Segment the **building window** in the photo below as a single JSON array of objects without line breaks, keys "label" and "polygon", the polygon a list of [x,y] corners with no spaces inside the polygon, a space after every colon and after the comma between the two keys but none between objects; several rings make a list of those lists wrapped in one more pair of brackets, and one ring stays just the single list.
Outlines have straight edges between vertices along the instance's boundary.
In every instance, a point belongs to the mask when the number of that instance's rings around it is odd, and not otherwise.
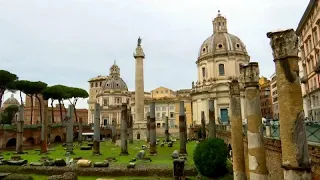
[{"label": "building window", "polygon": [[157,128],[160,128],[160,123],[157,123]]},{"label": "building window", "polygon": [[169,108],[171,109],[169,110],[174,110],[174,106],[172,105],[171,104]]},{"label": "building window", "polygon": [[102,86],[102,82],[100,82],[100,86]]},{"label": "building window", "polygon": [[108,106],[109,104],[109,98],[105,98],[104,101],[104,106]]},{"label": "building window", "polygon": [[244,65],[240,63],[239,66],[239,74],[241,71],[241,67]]},{"label": "building window", "polygon": [[166,117],[166,113],[162,113],[162,118]]},{"label": "building window", "polygon": [[160,111],[161,110],[160,107],[156,107],[156,111]]},{"label": "building window", "polygon": [[90,87],[92,88],[93,87],[93,83],[90,83]]},{"label": "building window", "polygon": [[205,68],[205,67],[202,67],[202,75],[204,79],[206,75]]},{"label": "building window", "polygon": [[158,91],[155,92],[158,94]]},{"label": "building window", "polygon": [[172,112],[170,112],[170,118],[173,118],[174,117],[174,113]]},{"label": "building window", "polygon": [[314,44],[316,45],[318,42],[318,37],[317,28],[315,28],[313,32],[313,36]]},{"label": "building window", "polygon": [[95,83],[95,87],[98,87],[98,83],[96,81]]},{"label": "building window", "polygon": [[224,64],[219,64],[219,74],[220,76],[224,76],[225,74]]},{"label": "building window", "polygon": [[168,90],[164,91],[167,93],[168,93]]},{"label": "building window", "polygon": [[162,107],[162,111],[166,111],[166,107]]}]

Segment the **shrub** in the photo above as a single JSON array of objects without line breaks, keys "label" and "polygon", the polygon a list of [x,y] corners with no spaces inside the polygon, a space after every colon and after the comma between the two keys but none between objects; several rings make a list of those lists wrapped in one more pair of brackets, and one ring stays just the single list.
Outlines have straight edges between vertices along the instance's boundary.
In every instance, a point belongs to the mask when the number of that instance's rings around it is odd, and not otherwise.
[{"label": "shrub", "polygon": [[193,159],[197,169],[200,174],[207,177],[212,178],[214,178],[225,175],[227,172],[226,164],[228,151],[227,152],[227,147],[223,140],[215,138],[210,138],[208,139],[200,142],[197,146],[194,151]]}]

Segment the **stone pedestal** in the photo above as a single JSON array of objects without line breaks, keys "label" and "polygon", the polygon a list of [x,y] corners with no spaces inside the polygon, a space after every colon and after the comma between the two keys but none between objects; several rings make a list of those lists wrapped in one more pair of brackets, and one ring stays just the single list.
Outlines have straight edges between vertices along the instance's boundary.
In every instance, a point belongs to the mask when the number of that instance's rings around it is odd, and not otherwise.
[{"label": "stone pedestal", "polygon": [[298,37],[293,29],[281,30],[283,31],[270,32],[266,35],[270,38],[270,43],[273,51],[273,55],[276,69],[277,86],[279,111],[280,129],[281,138],[282,160],[282,167],[284,171],[284,180],[298,179],[301,180],[311,180],[311,166],[309,160],[309,156],[305,125],[304,120],[303,101],[299,78],[298,55]]},{"label": "stone pedestal", "polygon": [[156,129],[155,112],[155,102],[152,102],[150,105],[150,153],[151,155],[155,155],[157,154],[156,139]]},{"label": "stone pedestal", "polygon": [[67,129],[66,146],[67,150],[65,150],[71,154],[73,154],[73,119],[74,109],[73,105],[69,105],[68,108],[67,120],[68,119],[67,125]]},{"label": "stone pedestal", "polygon": [[186,129],[185,116],[184,105],[184,101],[180,101],[179,108],[179,132],[180,138],[179,136],[180,140],[180,149],[179,154],[181,155],[185,155],[187,154],[186,145],[186,140],[187,142],[186,135]]},{"label": "stone pedestal", "polygon": [[233,164],[234,180],[246,180],[245,168],[244,153],[243,139],[242,122],[241,109],[240,92],[239,85],[238,81],[234,80],[230,83],[230,120],[232,125],[231,128],[232,151]]},{"label": "stone pedestal", "polygon": [[216,138],[216,130],[215,119],[214,104],[214,100],[210,99],[212,100],[209,100],[208,105],[209,103],[209,138]]},{"label": "stone pedestal", "polygon": [[126,156],[129,155],[127,147],[128,146],[127,143],[127,129],[128,125],[127,110],[127,104],[123,103],[122,105],[121,116],[121,135],[120,133],[121,139],[121,151],[120,155],[122,156]]},{"label": "stone pedestal", "polygon": [[19,107],[17,126],[17,136],[16,149],[16,153],[19,154],[23,154],[23,149],[22,151],[23,143],[23,131],[24,127],[23,129],[24,123],[24,107],[25,106],[21,105]]},{"label": "stone pedestal", "polygon": [[97,103],[95,103],[94,112],[94,133],[93,150],[93,155],[101,155],[100,150],[100,133],[101,135],[100,130],[100,105]]},{"label": "stone pedestal", "polygon": [[258,63],[254,62],[249,63],[249,64],[242,67],[241,70],[244,77],[245,85],[245,104],[246,116],[248,123],[247,135],[248,139],[248,147],[249,169],[250,179],[253,180],[257,179],[262,180],[267,180],[268,176],[268,173],[266,165],[266,161],[265,150],[263,140],[263,125],[261,120],[262,118],[260,102],[259,77],[259,68]]},{"label": "stone pedestal", "polygon": [[174,169],[173,170],[173,179],[176,180],[185,180],[184,167],[185,161],[181,159],[175,159],[173,162]]}]

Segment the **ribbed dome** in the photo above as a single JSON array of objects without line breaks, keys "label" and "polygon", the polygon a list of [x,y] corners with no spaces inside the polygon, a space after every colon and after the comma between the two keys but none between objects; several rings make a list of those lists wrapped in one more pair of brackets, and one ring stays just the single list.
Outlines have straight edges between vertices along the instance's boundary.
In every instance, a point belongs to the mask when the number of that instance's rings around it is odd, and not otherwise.
[{"label": "ribbed dome", "polygon": [[103,82],[101,90],[103,92],[105,90],[111,89],[116,90],[128,90],[126,83],[124,81],[120,76],[120,68],[114,63],[110,68],[110,70],[109,77]]},{"label": "ribbed dome", "polygon": [[243,42],[236,36],[228,33],[227,23],[227,19],[221,15],[219,10],[219,13],[215,19],[213,21],[213,34],[204,41],[201,46],[198,54],[199,58],[203,57],[204,56],[211,55],[232,54],[240,54],[247,55],[247,51],[245,46]]},{"label": "ribbed dome", "polygon": [[245,46],[241,40],[237,37],[231,34],[223,32],[219,32],[212,35],[205,40],[201,46],[198,55],[199,57],[207,55],[223,54],[228,53],[236,53],[243,54],[247,55],[247,51]]},{"label": "ribbed dome", "polygon": [[14,97],[13,93],[10,98],[7,99],[4,103],[4,105],[8,105],[6,106],[13,105],[20,105],[19,101],[15,98]]}]

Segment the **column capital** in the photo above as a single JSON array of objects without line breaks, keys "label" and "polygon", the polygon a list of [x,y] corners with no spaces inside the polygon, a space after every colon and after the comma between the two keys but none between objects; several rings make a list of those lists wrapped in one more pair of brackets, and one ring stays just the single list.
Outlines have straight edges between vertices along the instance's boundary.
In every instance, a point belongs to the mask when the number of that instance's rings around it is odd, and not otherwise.
[{"label": "column capital", "polygon": [[278,60],[290,57],[297,57],[298,55],[298,38],[294,30],[292,29],[288,29],[284,30],[281,30],[270,32],[267,33],[267,37],[270,38],[270,43],[273,53],[274,60]]},{"label": "column capital", "polygon": [[244,79],[245,87],[259,87],[259,66],[257,62],[250,62],[250,63],[241,67],[241,70],[243,74]]},{"label": "column capital", "polygon": [[229,84],[230,91],[230,95],[238,95],[239,97],[240,93],[240,89],[239,82],[236,80],[232,80]]}]

